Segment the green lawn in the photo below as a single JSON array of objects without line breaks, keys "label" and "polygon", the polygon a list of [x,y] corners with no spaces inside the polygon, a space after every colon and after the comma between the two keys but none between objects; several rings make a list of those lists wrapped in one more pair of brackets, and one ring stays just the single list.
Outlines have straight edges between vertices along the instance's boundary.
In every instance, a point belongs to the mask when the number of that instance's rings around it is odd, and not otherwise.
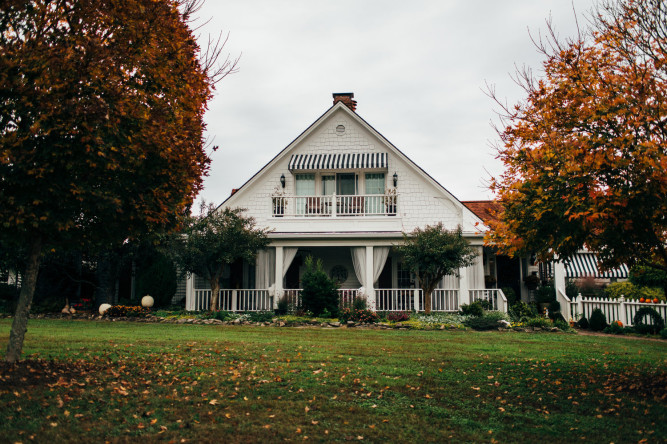
[{"label": "green lawn", "polygon": [[[31,320],[23,353],[29,361],[18,368],[0,367],[0,442],[125,441],[224,442],[361,440],[375,442],[574,442],[664,442],[667,432],[667,342],[569,334],[246,327],[44,320]],[[1,319],[0,344],[4,354],[11,320]]]}]

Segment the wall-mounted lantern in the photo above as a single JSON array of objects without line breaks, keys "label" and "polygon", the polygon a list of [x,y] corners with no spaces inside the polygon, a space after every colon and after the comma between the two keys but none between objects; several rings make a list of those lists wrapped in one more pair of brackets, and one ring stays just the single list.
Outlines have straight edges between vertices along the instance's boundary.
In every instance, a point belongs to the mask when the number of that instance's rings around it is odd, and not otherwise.
[{"label": "wall-mounted lantern", "polygon": [[282,174],[280,178],[280,182],[283,189],[285,188],[286,183],[286,179],[284,174]]},{"label": "wall-mounted lantern", "polygon": [[394,187],[397,187],[398,176],[396,172],[393,175],[393,183]]}]

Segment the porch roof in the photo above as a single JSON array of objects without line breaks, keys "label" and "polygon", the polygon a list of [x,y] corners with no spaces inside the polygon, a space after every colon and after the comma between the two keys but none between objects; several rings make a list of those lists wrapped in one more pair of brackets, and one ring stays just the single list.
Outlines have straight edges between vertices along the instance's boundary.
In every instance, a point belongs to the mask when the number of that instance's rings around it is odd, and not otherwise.
[{"label": "porch roof", "polygon": [[387,153],[332,153],[330,154],[295,154],[291,156],[288,166],[289,171],[302,170],[339,170],[362,169],[388,169],[388,157]]},{"label": "porch roof", "polygon": [[600,271],[598,267],[598,261],[596,253],[577,253],[565,263],[566,273],[566,277],[571,278],[596,277],[597,278],[628,278],[628,267],[624,264],[617,268],[606,271]]}]

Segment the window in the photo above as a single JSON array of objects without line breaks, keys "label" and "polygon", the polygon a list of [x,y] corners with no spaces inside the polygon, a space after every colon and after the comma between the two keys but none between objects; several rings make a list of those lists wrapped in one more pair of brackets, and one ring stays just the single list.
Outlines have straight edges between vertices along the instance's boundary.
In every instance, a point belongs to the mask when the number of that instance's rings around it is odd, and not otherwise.
[{"label": "window", "polygon": [[364,207],[367,214],[385,214],[385,208],[384,192],[385,188],[385,173],[365,173],[365,194],[368,196],[364,197],[365,203]]},{"label": "window", "polygon": [[312,202],[309,201],[313,200],[306,197],[297,197],[300,196],[315,196],[315,174],[295,174],[296,188],[296,215],[304,215],[311,211]]},{"label": "window", "polygon": [[358,182],[356,174],[352,173],[339,173],[336,175],[337,181],[337,195],[353,195],[357,194],[357,182]]},{"label": "window", "polygon": [[322,178],[322,195],[333,195],[335,190],[335,176],[333,175],[323,175]]}]

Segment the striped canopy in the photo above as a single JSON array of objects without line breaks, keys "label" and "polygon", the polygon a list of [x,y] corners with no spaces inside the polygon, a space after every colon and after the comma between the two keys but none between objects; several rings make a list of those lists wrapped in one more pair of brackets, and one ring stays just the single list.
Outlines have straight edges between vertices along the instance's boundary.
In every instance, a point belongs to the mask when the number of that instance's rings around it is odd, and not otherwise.
[{"label": "striped canopy", "polygon": [[596,254],[592,253],[577,253],[572,258],[565,262],[566,273],[566,277],[571,278],[596,277],[597,278],[628,278],[628,267],[624,264],[618,268],[613,269],[603,272],[598,269],[598,260]]},{"label": "striped canopy", "polygon": [[387,169],[388,165],[388,158],[387,153],[343,153],[339,154],[296,154],[291,156],[288,166],[289,171],[298,170],[325,170],[378,169]]}]

